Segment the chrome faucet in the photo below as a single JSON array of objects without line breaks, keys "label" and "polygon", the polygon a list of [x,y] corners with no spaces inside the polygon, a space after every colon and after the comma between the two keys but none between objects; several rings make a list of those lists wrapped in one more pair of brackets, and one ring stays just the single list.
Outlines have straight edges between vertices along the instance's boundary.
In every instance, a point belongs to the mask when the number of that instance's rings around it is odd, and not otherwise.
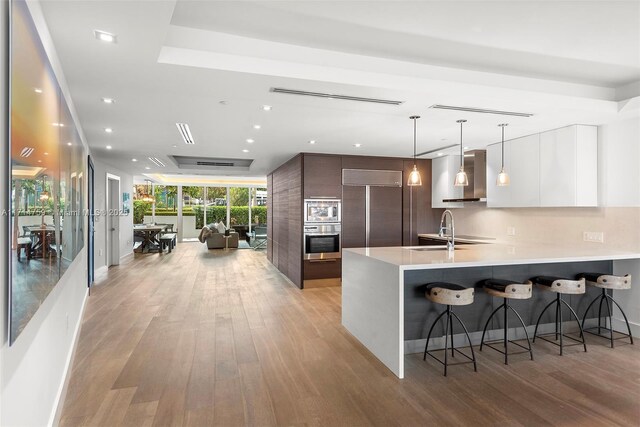
[{"label": "chrome faucet", "polygon": [[[441,217],[441,221],[438,235],[441,237],[445,237],[445,230],[450,232],[451,241],[449,241],[449,236],[447,235],[447,251],[453,251],[455,247],[455,233],[454,220],[452,212],[448,209],[443,212]],[[447,213],[450,217],[450,227],[446,227],[446,219]]]}]

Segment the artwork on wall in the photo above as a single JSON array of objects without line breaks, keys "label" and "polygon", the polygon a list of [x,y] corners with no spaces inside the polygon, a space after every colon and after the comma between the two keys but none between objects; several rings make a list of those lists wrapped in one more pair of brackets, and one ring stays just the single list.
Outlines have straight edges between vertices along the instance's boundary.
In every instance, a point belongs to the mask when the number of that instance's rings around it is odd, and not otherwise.
[{"label": "artwork on wall", "polygon": [[128,215],[130,212],[130,203],[131,205],[130,197],[130,193],[126,192],[124,192],[122,196],[123,203],[122,212],[124,215]]},{"label": "artwork on wall", "polygon": [[14,0],[11,5],[10,134],[10,232],[9,291],[10,299],[9,320],[11,345],[17,338],[84,246],[84,234],[85,152],[73,119],[41,42],[27,6],[23,0]]}]

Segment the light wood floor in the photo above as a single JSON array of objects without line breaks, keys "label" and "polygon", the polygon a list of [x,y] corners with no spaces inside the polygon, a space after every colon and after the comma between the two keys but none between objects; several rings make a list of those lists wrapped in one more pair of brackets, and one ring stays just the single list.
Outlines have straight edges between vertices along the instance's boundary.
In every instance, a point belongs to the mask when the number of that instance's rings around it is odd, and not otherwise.
[{"label": "light wood floor", "polygon": [[640,425],[640,346],[620,345],[612,351],[604,339],[588,336],[589,353],[572,346],[562,358],[548,343],[535,343],[536,361],[528,361],[526,355],[514,356],[510,365],[504,367],[500,353],[486,349],[479,356],[479,372],[474,373],[468,364],[451,368],[448,378],[441,376],[441,367],[434,361],[423,362],[421,355],[406,356],[406,380],[399,380],[340,326],[340,288],[324,288],[301,291],[288,283],[267,261],[264,253],[249,250],[207,251],[202,244],[184,243],[170,254],[138,255],[107,273],[88,300],[61,421],[62,426],[235,425],[345,425],[416,426],[420,425],[581,426]]}]

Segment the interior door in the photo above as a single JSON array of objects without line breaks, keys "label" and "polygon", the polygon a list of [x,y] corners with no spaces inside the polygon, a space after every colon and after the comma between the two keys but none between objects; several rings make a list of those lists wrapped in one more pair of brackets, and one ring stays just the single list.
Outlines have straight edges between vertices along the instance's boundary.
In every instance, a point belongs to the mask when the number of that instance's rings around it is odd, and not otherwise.
[{"label": "interior door", "polygon": [[341,235],[343,248],[366,247],[366,231],[365,227],[366,203],[366,188],[363,186],[343,186],[342,195],[342,230]]},{"label": "interior door", "polygon": [[369,247],[402,246],[402,187],[384,187],[370,186],[370,215]]},{"label": "interior door", "polygon": [[88,211],[89,209],[88,219],[88,286],[91,287],[95,279],[94,268],[94,242],[95,222],[94,211],[95,207],[94,202],[94,179],[95,177],[94,166],[90,156],[88,156]]}]

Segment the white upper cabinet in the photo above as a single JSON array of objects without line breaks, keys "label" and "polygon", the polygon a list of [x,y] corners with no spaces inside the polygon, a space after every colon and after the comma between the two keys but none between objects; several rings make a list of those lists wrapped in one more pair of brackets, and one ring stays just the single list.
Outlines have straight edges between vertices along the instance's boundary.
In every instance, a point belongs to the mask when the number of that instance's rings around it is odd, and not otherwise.
[{"label": "white upper cabinet", "polygon": [[444,156],[432,159],[432,208],[450,208],[463,207],[463,203],[445,203],[442,199],[463,198],[463,187],[455,187],[454,182],[455,176],[459,169],[460,165],[460,156],[453,155],[451,156]]},{"label": "white upper cabinet", "polygon": [[510,177],[510,185],[505,187],[496,186],[496,179],[501,167],[501,144],[493,144],[487,148],[487,207],[555,207],[578,206],[597,206],[597,126],[574,125],[505,142],[505,169]]},{"label": "white upper cabinet", "polygon": [[496,180],[501,168],[501,144],[495,144],[487,147],[487,207],[535,207],[540,205],[539,161],[540,139],[539,133],[505,142],[505,170],[510,178],[510,186],[496,186]]},{"label": "white upper cabinet", "polygon": [[575,125],[540,134],[540,206],[549,207],[582,206],[597,206],[598,199],[597,188],[597,127],[593,126]]}]

